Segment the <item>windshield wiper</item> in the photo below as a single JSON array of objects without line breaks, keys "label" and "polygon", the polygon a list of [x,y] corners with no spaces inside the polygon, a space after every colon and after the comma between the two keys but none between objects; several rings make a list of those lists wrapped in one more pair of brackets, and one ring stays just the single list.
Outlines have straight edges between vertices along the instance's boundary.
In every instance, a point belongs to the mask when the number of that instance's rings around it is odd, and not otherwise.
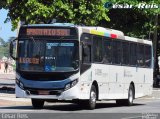
[{"label": "windshield wiper", "polygon": [[36,46],[38,51],[41,52],[39,50],[40,48],[37,44],[34,38],[32,37],[30,37],[33,41],[35,45]]}]

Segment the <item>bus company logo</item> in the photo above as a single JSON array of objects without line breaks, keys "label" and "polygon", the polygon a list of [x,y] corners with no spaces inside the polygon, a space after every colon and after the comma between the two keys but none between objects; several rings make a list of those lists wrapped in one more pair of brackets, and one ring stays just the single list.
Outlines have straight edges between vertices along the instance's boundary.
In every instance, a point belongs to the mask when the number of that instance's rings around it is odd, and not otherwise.
[{"label": "bus company logo", "polygon": [[154,113],[142,113],[142,119],[158,119],[159,117],[159,115]]},{"label": "bus company logo", "polygon": [[22,113],[3,113],[2,112],[1,117],[0,119],[29,119],[29,115]]},{"label": "bus company logo", "polygon": [[154,3],[150,4],[144,3],[140,3],[136,5],[132,5],[127,3],[119,4],[121,3],[115,3],[115,4],[111,2],[106,2],[104,5],[105,8],[110,9],[129,9],[133,8],[146,9],[156,9],[160,8],[160,4],[156,4]]}]

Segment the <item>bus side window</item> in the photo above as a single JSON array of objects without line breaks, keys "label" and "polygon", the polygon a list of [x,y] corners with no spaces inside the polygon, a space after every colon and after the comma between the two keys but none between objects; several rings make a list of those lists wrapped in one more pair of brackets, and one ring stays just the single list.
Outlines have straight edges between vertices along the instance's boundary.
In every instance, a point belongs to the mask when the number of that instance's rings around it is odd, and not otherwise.
[{"label": "bus side window", "polygon": [[102,62],[102,37],[98,36],[93,36],[93,50],[94,56],[93,61],[96,62]]},{"label": "bus side window", "polygon": [[136,51],[137,47],[136,49],[137,44],[135,43],[131,43],[130,46],[130,65],[132,66],[136,66],[137,64],[137,49]]},{"label": "bus side window", "polygon": [[103,54],[104,52],[103,58],[103,62],[104,64],[111,63],[112,63],[112,39],[106,38],[104,38],[104,41],[103,46],[104,44],[103,48],[104,46],[103,51],[104,49]]},{"label": "bus side window", "polygon": [[130,45],[129,42],[122,42],[122,48],[123,52],[122,59],[122,63],[125,65],[129,65],[130,63],[130,58],[129,60],[130,55],[129,50],[130,46],[129,48]]},{"label": "bus side window", "polygon": [[82,49],[82,63],[91,63],[91,45],[83,44]]},{"label": "bus side window", "polygon": [[144,45],[140,44],[139,43],[137,50],[138,48],[137,55],[137,62],[138,66],[143,67],[144,65]]},{"label": "bus side window", "polygon": [[121,43],[122,42],[118,41],[113,40],[112,47],[113,45],[113,49],[112,62],[114,64],[118,64],[118,65],[122,63],[122,48]]},{"label": "bus side window", "polygon": [[146,67],[150,67],[151,65],[151,46],[146,45],[145,48],[145,61],[144,62]]}]

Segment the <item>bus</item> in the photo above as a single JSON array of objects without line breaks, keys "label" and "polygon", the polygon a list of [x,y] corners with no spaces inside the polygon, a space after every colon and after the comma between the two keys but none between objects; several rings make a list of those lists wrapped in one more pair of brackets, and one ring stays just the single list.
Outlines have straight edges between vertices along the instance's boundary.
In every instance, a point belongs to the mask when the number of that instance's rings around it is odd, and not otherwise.
[{"label": "bus", "polygon": [[18,37],[10,43],[10,56],[16,60],[16,88],[15,92],[17,98],[30,98],[32,103],[33,108],[43,108],[45,101],[72,101],[85,106],[90,109],[95,109],[97,101],[106,100],[115,100],[117,104],[133,105],[133,99],[152,94],[153,76],[153,59],[152,42],[148,40],[140,39],[127,36],[121,31],[95,26],[80,26],[68,23],[55,23],[53,24],[44,24],[22,25],[19,31]]}]

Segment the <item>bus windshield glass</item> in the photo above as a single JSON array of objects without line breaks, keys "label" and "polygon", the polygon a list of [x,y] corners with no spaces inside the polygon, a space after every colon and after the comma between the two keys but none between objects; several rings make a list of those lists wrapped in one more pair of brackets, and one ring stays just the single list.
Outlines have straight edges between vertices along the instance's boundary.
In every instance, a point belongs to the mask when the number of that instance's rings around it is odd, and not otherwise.
[{"label": "bus windshield glass", "polygon": [[31,37],[32,38],[23,39],[19,39],[19,47],[18,51],[19,51],[18,65],[18,69],[22,71],[44,72],[63,72],[74,71],[78,69],[79,65],[78,41],[74,40],[64,40],[66,39],[60,40],[53,40],[39,39]]}]

